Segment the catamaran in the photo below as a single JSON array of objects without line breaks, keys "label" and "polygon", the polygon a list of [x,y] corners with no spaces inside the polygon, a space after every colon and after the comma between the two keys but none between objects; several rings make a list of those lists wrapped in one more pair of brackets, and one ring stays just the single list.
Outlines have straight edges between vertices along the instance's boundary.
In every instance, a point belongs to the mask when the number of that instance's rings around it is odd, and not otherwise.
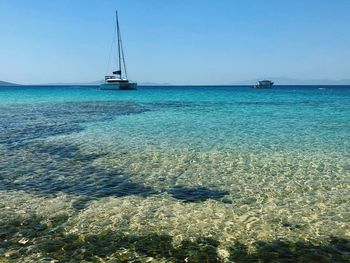
[{"label": "catamaran", "polygon": [[118,61],[119,69],[112,72],[114,74],[106,76],[105,77],[104,81],[105,82],[100,85],[100,89],[107,90],[136,90],[137,88],[137,83],[133,82],[129,82],[127,75],[126,66],[123,47],[122,42],[120,30],[117,10],[116,12],[116,30],[117,40],[118,46],[117,44],[118,54]]}]

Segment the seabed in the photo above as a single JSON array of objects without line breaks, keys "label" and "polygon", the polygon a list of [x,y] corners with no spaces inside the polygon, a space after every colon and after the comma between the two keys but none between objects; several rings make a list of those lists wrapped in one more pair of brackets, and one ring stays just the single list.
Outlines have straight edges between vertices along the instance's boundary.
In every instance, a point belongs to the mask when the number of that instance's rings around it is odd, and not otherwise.
[{"label": "seabed", "polygon": [[258,97],[253,89],[206,88],[202,89],[147,89],[132,93],[122,92],[111,98],[110,93],[90,88],[48,88],[42,89],[0,90],[6,98],[0,105],[0,262],[349,262],[350,249],[349,240],[349,136],[349,94],[344,91],[332,90],[325,101],[323,94],[329,91],[298,91],[274,89],[266,93],[260,92]]}]

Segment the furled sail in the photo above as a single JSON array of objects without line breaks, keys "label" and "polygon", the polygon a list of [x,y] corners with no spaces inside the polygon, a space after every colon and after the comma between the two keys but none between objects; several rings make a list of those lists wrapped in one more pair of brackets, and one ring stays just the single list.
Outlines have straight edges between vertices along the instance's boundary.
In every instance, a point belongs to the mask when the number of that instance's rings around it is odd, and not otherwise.
[{"label": "furled sail", "polygon": [[118,71],[113,71],[113,74],[119,74],[120,75],[121,74],[121,70],[116,70]]}]

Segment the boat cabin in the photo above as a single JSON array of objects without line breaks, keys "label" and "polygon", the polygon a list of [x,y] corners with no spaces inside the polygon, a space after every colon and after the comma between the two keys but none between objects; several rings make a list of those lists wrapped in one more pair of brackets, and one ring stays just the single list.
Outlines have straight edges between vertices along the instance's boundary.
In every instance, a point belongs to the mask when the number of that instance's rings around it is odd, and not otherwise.
[{"label": "boat cabin", "polygon": [[128,80],[126,79],[116,78],[118,77],[111,75],[113,76],[105,76],[105,82],[109,83],[120,82],[128,82]]}]

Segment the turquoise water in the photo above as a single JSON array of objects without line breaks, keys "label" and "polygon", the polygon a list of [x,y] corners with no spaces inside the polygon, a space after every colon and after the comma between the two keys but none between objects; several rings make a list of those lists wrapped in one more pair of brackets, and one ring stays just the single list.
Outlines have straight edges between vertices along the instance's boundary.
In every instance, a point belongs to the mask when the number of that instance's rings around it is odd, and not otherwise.
[{"label": "turquoise water", "polygon": [[349,223],[350,217],[349,186],[350,164],[350,86],[295,87],[290,86],[258,91],[247,87],[142,87],[136,91],[102,91],[92,87],[0,87],[0,219],[2,223],[0,231],[0,259],[33,262],[49,260],[69,261],[68,258],[97,262],[101,261],[184,262],[220,261],[224,262],[286,260],[339,260],[349,259]]}]

